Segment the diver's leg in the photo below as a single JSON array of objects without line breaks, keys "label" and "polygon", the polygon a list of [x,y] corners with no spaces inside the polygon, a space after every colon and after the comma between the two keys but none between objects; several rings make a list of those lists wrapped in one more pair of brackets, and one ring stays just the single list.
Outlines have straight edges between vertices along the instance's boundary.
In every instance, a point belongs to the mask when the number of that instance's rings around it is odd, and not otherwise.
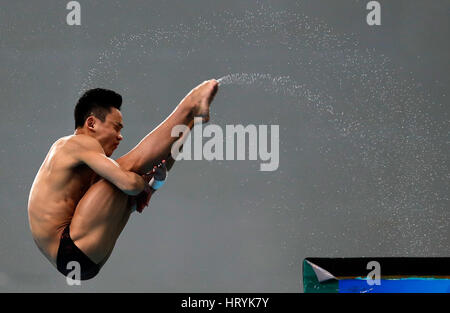
[{"label": "diver's leg", "polygon": [[[126,154],[116,160],[123,168],[140,174],[144,174],[152,169],[154,165],[158,164],[169,155],[173,144],[179,139],[181,134],[176,134],[172,137],[172,131],[176,125],[185,125],[190,131],[194,124],[194,117],[199,115],[204,122],[209,120],[209,106],[214,96],[217,91],[218,85],[214,79],[203,83],[194,89],[185,97],[171,114],[157,127],[140,141],[139,144]],[[184,140],[188,133],[184,133]]]},{"label": "diver's leg", "polygon": [[78,248],[84,253],[95,263],[101,263],[110,253],[124,226],[124,219],[129,216],[130,212],[128,208],[128,196],[119,189],[105,179],[102,179],[91,186],[79,202],[76,209],[70,225],[70,237]]}]

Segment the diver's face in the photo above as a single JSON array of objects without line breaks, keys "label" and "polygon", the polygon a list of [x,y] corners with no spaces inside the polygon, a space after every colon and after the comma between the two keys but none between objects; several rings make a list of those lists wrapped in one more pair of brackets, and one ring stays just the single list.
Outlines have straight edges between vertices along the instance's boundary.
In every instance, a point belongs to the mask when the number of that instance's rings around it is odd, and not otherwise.
[{"label": "diver's face", "polygon": [[121,134],[121,129],[123,128],[122,115],[120,111],[115,108],[111,108],[111,112],[106,115],[104,123],[97,118],[96,137],[102,146],[107,156],[111,156],[114,151],[118,146],[123,137]]}]

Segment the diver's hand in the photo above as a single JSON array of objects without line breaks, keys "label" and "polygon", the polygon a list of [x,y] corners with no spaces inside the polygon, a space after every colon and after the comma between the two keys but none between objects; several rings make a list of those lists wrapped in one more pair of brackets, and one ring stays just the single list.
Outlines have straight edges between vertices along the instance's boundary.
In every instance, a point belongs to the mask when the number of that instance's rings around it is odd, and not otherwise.
[{"label": "diver's hand", "polygon": [[149,172],[141,176],[145,182],[145,186],[143,191],[137,195],[130,198],[132,211],[136,210],[141,214],[146,206],[147,207],[151,198],[152,194],[163,185],[167,177],[167,171],[166,162],[164,159],[158,166],[154,166],[154,168]]},{"label": "diver's hand", "polygon": [[149,183],[150,181],[153,177],[155,173],[155,167],[153,170],[143,175],[142,176],[142,177],[145,182],[144,189],[142,192],[135,196],[131,196],[129,199],[130,203],[130,207],[132,212],[137,211],[141,214],[146,206],[147,206],[154,191],[150,186]]},{"label": "diver's hand", "polygon": [[167,177],[167,173],[166,160],[162,160],[162,161],[159,165],[154,167],[152,172],[154,173],[149,183],[149,186],[155,191],[164,185],[165,182]]},{"label": "diver's hand", "polygon": [[151,197],[154,191],[147,183],[146,186],[142,192],[136,196],[135,197],[135,201],[136,211],[139,211],[137,212],[142,213],[145,207],[147,207],[149,203]]}]

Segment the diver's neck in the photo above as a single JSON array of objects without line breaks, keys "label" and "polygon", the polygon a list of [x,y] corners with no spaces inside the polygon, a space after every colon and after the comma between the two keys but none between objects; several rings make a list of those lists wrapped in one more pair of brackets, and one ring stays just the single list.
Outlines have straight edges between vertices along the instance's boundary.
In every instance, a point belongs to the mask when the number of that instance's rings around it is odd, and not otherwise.
[{"label": "diver's neck", "polygon": [[77,128],[76,130],[75,128],[74,135],[82,135],[80,134],[92,136],[92,134],[87,130],[83,128]]}]

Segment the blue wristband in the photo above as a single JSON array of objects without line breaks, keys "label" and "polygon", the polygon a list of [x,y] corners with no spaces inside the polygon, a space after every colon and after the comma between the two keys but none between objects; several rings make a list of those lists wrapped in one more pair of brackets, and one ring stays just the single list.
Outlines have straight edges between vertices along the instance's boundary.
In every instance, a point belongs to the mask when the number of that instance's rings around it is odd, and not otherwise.
[{"label": "blue wristband", "polygon": [[166,180],[158,180],[154,179],[153,183],[151,185],[151,189],[152,187],[155,191],[156,190],[160,188],[164,185],[165,181]]}]

